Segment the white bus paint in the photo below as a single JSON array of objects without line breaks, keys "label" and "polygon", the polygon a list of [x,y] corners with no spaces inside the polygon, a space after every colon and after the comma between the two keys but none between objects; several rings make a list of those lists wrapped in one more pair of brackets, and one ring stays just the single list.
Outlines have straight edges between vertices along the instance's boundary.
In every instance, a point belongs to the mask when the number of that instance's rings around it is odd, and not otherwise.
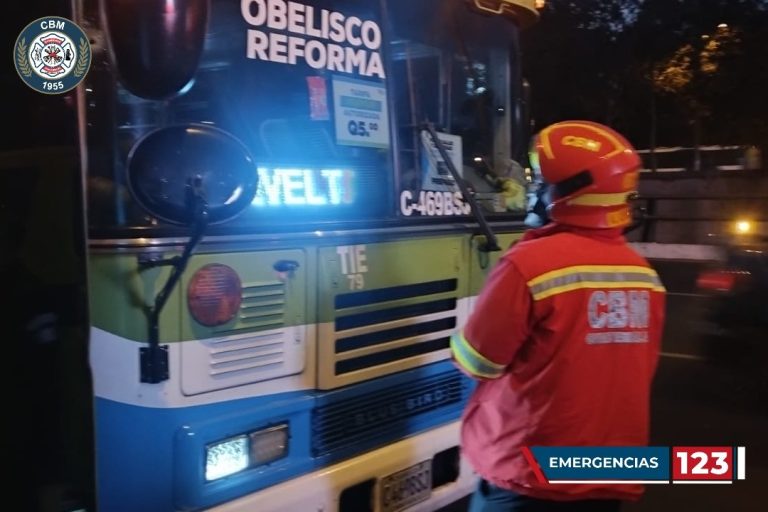
[{"label": "white bus paint", "polygon": [[139,349],[147,344],[129,340],[95,327],[91,327],[90,340],[90,362],[93,373],[94,392],[97,397],[135,406],[159,408],[173,408],[216,403],[243,398],[295,391],[314,389],[316,380],[315,342],[315,326],[307,326],[305,343],[306,349],[303,373],[259,382],[244,384],[193,395],[185,395],[183,391],[182,376],[182,344],[201,343],[196,341],[168,343],[169,374],[171,379],[161,383],[151,384],[140,382]]}]

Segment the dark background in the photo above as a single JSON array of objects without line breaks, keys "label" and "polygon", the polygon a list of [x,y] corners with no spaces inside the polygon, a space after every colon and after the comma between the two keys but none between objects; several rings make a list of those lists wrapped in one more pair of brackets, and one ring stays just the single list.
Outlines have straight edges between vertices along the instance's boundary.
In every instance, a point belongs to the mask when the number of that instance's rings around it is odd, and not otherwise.
[{"label": "dark background", "polygon": [[[6,355],[7,422],[11,427],[12,461],[8,496],[21,502],[15,510],[93,510],[92,424],[89,403],[73,402],[70,396],[91,396],[88,391],[84,232],[74,93],[46,96],[27,87],[17,76],[12,60],[16,36],[31,20],[48,15],[70,16],[70,1],[40,0],[5,9],[0,24],[6,61],[0,76],[0,118],[6,125],[0,137],[0,279],[6,291],[2,309]],[[757,145],[768,151],[768,3],[764,0],[549,0],[539,23],[522,35],[524,71],[531,86],[532,130],[562,119],[586,119],[609,124],[622,132],[638,147],[714,144]],[[767,405],[751,392],[740,371],[700,359],[674,357],[663,359],[654,390],[653,441],[659,444],[735,444],[747,446],[748,481],[728,486],[661,486],[652,487],[642,503],[629,510],[764,510],[764,485],[768,482]],[[671,312],[670,352],[696,355],[696,340],[687,337],[695,303],[682,294]],[[46,195],[52,180],[57,184],[55,195]],[[681,350],[679,343],[694,345]]]},{"label": "dark background", "polygon": [[768,53],[768,1],[757,0],[548,0],[538,24],[526,31],[522,37],[524,70],[531,86],[534,129],[539,129],[552,122],[565,119],[588,119],[612,126],[627,136],[638,149],[654,146],[736,145],[756,145],[768,150],[768,68],[765,64]]},{"label": "dark background", "polygon": [[47,96],[30,88],[18,76],[14,66],[16,38],[28,23],[45,16],[71,17],[69,1],[37,0],[7,6],[0,19],[3,58],[0,77],[0,119],[4,124],[0,138],[0,282],[5,293],[0,313],[4,351],[7,407],[5,421],[10,431],[6,439],[12,454],[6,496],[15,503],[14,510],[56,512],[94,509],[93,427],[87,353],[88,326],[85,269],[85,236],[80,164],[78,155],[75,92]]}]

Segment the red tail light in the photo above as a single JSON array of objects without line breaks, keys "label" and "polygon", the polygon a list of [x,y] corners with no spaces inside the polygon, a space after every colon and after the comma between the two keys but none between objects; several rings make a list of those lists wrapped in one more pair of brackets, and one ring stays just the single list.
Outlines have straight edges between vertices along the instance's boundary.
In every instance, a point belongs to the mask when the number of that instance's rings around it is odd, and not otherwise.
[{"label": "red tail light", "polygon": [[696,283],[698,288],[704,290],[722,292],[731,292],[742,282],[749,279],[751,273],[744,271],[717,269],[715,270],[705,270],[699,276]]},{"label": "red tail light", "polygon": [[197,322],[205,326],[211,327],[221,325],[228,322],[234,318],[240,308],[242,295],[242,286],[238,275],[231,267],[220,264],[208,264],[199,269],[193,276],[187,289],[187,300],[190,313]]}]

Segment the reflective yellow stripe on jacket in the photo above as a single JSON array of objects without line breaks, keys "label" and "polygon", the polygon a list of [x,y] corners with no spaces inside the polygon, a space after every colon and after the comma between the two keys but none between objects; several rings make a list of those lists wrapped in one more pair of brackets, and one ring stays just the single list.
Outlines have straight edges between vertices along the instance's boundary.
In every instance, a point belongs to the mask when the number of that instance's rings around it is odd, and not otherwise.
[{"label": "reflective yellow stripe on jacket", "polygon": [[577,289],[612,288],[641,288],[655,291],[664,292],[665,290],[656,272],[652,269],[647,267],[634,265],[578,265],[547,272],[527,282],[529,289],[534,300],[540,300],[555,295]]},{"label": "reflective yellow stripe on jacket", "polygon": [[500,377],[504,372],[505,366],[493,362],[483,356],[472,347],[461,331],[452,335],[450,343],[452,352],[456,361],[465,371],[474,376],[482,378],[492,379]]}]

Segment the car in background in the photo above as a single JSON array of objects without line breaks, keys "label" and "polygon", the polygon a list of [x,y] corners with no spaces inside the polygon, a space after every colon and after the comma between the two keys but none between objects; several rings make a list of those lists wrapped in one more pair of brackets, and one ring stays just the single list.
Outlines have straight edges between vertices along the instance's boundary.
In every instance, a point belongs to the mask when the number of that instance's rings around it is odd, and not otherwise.
[{"label": "car in background", "polygon": [[713,362],[727,366],[735,371],[745,392],[764,394],[768,399],[768,237],[737,236],[722,244],[723,259],[703,268],[698,276],[696,283],[699,294],[704,296],[706,306],[700,334],[707,354]]}]

